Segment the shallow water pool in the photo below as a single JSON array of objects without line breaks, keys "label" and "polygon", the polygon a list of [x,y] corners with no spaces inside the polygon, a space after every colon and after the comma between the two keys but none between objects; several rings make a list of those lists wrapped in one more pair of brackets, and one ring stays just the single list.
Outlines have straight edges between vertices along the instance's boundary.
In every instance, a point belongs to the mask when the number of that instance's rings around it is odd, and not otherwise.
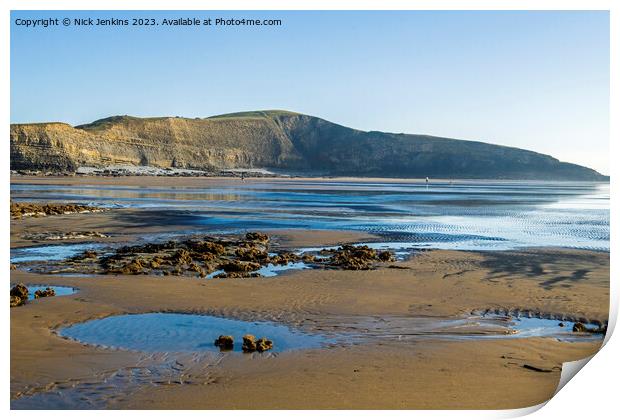
[{"label": "shallow water pool", "polygon": [[46,245],[38,246],[33,246],[17,248],[12,248],[10,252],[10,263],[26,263],[40,261],[59,261],[73,257],[87,250],[102,248],[105,245],[96,243],[80,243],[78,244]]},{"label": "shallow water pool", "polygon": [[[43,290],[49,287],[54,290],[57,296],[61,296],[70,295],[76,293],[76,289],[71,287],[61,286],[39,285],[28,285],[28,296],[29,300],[35,299],[35,295],[34,295],[37,290]],[[15,285],[11,285],[11,289],[12,287]]]},{"label": "shallow water pool", "polygon": [[205,351],[220,352],[219,348],[214,345],[215,339],[221,335],[232,335],[235,341],[234,351],[241,351],[242,337],[247,334],[268,338],[274,342],[273,351],[282,351],[311,348],[317,348],[329,343],[329,339],[321,335],[304,333],[276,323],[243,321],[205,315],[170,313],[149,313],[114,316],[65,327],[58,332],[60,336],[79,341],[83,343],[121,349],[151,352],[201,352]]}]

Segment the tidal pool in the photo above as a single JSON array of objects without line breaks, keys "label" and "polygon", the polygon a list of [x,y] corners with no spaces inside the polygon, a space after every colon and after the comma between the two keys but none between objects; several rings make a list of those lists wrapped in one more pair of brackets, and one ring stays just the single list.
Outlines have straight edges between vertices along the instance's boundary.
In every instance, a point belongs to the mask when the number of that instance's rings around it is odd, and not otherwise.
[{"label": "tidal pool", "polygon": [[303,262],[291,262],[284,265],[275,265],[270,263],[256,271],[264,277],[272,277],[277,275],[283,272],[291,270],[297,270],[310,269],[311,267]]},{"label": "tidal pool", "polygon": [[81,243],[77,244],[47,245],[37,246],[33,246],[17,248],[12,248],[10,254],[10,263],[27,263],[41,261],[60,261],[77,255],[89,249],[98,249],[104,246],[103,244],[93,243]]},{"label": "tidal pool", "polygon": [[[311,269],[312,267],[307,264],[303,262],[292,262],[282,265],[275,265],[270,263],[251,273],[257,273],[264,277],[273,277],[287,271],[296,270]],[[206,278],[211,279],[220,274],[224,274],[226,271],[219,269],[221,270],[216,270],[207,275]]]},{"label": "tidal pool", "polygon": [[308,333],[275,323],[263,321],[244,321],[207,315],[170,313],[147,313],[112,316],[69,326],[57,331],[60,336],[88,344],[120,349],[148,352],[220,352],[214,344],[215,339],[221,335],[230,335],[234,337],[234,351],[241,351],[242,337],[247,334],[271,339],[274,343],[273,351],[282,351],[313,348],[339,343],[355,344],[365,341],[392,339],[400,341],[421,338],[438,338],[451,340],[532,337],[551,337],[564,340],[602,339],[602,334],[572,333],[573,322],[565,322],[560,326],[561,321],[536,318],[511,318],[492,316],[451,319],[403,317],[354,317],[339,324],[329,336],[317,333]]},{"label": "tidal pool", "polygon": [[[462,326],[466,330],[469,328],[479,328],[484,331],[488,329],[488,332],[484,332],[480,334],[469,334],[464,330],[462,338],[496,338],[500,337],[507,338],[550,337],[565,341],[596,340],[601,339],[605,336],[601,334],[583,333],[574,333],[572,329],[575,323],[570,321],[562,321],[558,320],[533,317],[508,317],[487,315],[487,316],[468,318],[460,325],[453,326],[457,329]],[[497,327],[505,329],[503,335],[495,333],[492,330]],[[597,329],[597,326],[593,324],[585,324],[587,328]]]},{"label": "tidal pool", "polygon": [[171,313],[148,313],[115,316],[89,321],[63,328],[57,333],[61,336],[75,340],[83,343],[121,349],[151,352],[220,352],[219,348],[214,345],[215,339],[221,335],[232,335],[235,341],[234,351],[241,351],[242,337],[248,333],[258,337],[267,337],[275,343],[272,351],[282,351],[320,347],[331,342],[328,338],[322,335],[305,333],[276,323],[257,321],[243,321],[206,315]]},{"label": "tidal pool", "polygon": [[[29,300],[35,299],[35,292],[38,290],[43,290],[49,287],[54,290],[57,296],[61,296],[70,295],[76,293],[76,289],[71,287],[61,286],[39,285],[27,285],[28,291],[28,296]],[[11,285],[11,289],[12,287],[15,285]]]}]

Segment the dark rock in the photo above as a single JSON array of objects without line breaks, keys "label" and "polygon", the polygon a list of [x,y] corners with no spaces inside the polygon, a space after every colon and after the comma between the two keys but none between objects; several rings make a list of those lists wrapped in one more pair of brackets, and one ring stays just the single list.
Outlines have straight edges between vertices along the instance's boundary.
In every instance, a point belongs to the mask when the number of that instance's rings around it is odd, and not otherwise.
[{"label": "dark rock", "polygon": [[10,296],[10,307],[14,307],[22,305],[26,302],[25,301],[21,301],[23,300],[16,296]]},{"label": "dark rock", "polygon": [[268,257],[268,253],[265,251],[254,247],[244,248],[238,248],[235,252],[236,256],[243,260],[247,261],[251,261],[258,262],[266,260]]},{"label": "dark rock", "polygon": [[28,290],[26,286],[20,283],[13,287],[10,291],[10,306],[12,307],[19,306],[25,304],[28,300]]},{"label": "dark rock", "polygon": [[395,261],[395,258],[392,252],[386,250],[381,252],[377,255],[378,259],[383,262],[391,262]]},{"label": "dark rock", "polygon": [[216,255],[220,255],[225,253],[226,249],[223,244],[211,241],[202,241],[200,242],[192,243],[188,244],[189,248],[196,252],[203,253],[208,253]]},{"label": "dark rock", "polygon": [[92,250],[87,250],[82,254],[82,258],[84,259],[91,258],[97,258],[97,254],[96,251]]},{"label": "dark rock", "polygon": [[215,341],[214,345],[219,347],[221,351],[222,350],[232,350],[234,346],[234,340],[232,336],[228,336],[220,335]]},{"label": "dark rock", "polygon": [[176,265],[183,264],[188,264],[192,263],[193,259],[191,256],[190,252],[185,249],[179,249],[174,253],[170,259],[170,262]]},{"label": "dark rock", "polygon": [[600,327],[590,328],[587,327],[584,323],[580,322],[576,322],[573,326],[573,332],[582,332],[594,334],[606,334],[607,329],[607,325],[604,325]]},{"label": "dark rock", "polygon": [[34,295],[35,299],[39,299],[39,298],[55,296],[56,294],[55,290],[49,287],[45,288],[47,289],[37,290],[35,291]]},{"label": "dark rock", "polygon": [[270,257],[269,262],[275,265],[286,265],[290,263],[299,261],[300,257],[296,254],[288,252],[282,252],[274,256]]},{"label": "dark rock", "polygon": [[19,298],[24,301],[28,301],[28,289],[24,284],[20,283],[11,288],[10,293],[11,296],[15,296]]},{"label": "dark rock", "polygon": [[243,339],[242,350],[245,352],[253,352],[257,350],[257,347],[256,340],[255,336],[249,334],[244,336],[243,335]]},{"label": "dark rock", "polygon": [[588,328],[583,323],[579,322],[575,322],[573,326],[573,332],[587,332]]},{"label": "dark rock", "polygon": [[264,242],[268,242],[269,240],[269,236],[265,234],[258,232],[250,232],[246,233],[246,239],[250,241]]},{"label": "dark rock", "polygon": [[306,253],[302,255],[301,260],[306,263],[311,263],[316,261],[316,256],[308,253]]},{"label": "dark rock", "polygon": [[35,216],[33,217],[52,215],[56,215],[91,212],[102,211],[102,209],[90,206],[71,204],[43,204],[19,202],[11,202],[10,206],[11,218],[20,218],[28,216]]},{"label": "dark rock", "polygon": [[259,263],[248,261],[229,261],[220,265],[220,269],[221,269],[227,272],[247,272],[259,270],[261,266]]},{"label": "dark rock", "polygon": [[263,352],[269,350],[273,348],[273,342],[263,337],[256,341],[256,350],[260,352]]}]

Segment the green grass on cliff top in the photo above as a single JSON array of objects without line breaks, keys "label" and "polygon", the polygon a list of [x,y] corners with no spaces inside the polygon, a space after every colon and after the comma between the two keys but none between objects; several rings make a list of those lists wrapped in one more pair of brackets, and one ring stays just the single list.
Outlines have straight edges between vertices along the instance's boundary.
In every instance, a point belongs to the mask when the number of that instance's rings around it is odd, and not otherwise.
[{"label": "green grass on cliff top", "polygon": [[219,115],[208,117],[208,119],[241,119],[245,118],[249,119],[264,118],[272,118],[287,115],[287,116],[300,115],[300,114],[294,112],[283,110],[265,110],[263,111],[255,111],[239,112]]}]

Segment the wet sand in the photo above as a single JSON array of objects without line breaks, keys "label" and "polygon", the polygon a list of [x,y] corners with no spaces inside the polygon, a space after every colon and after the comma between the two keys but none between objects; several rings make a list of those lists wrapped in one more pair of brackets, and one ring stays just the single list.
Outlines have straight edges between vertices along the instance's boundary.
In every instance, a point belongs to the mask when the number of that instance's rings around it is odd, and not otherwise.
[{"label": "wet sand", "polygon": [[[524,250],[495,252],[425,251],[414,254],[410,259],[368,271],[310,270],[288,272],[275,278],[205,279],[183,277],[123,276],[67,277],[34,274],[12,269],[11,283],[61,285],[79,288],[77,294],[42,299],[11,310],[11,399],[80,388],[105,397],[108,408],[275,408],[279,409],[314,408],[518,408],[538,404],[551,397],[558,383],[562,362],[584,358],[596,352],[602,341],[561,342],[553,338],[523,338],[472,340],[452,340],[428,338],[421,340],[398,340],[375,337],[359,342],[309,350],[248,355],[229,353],[188,361],[179,355],[165,355],[183,363],[168,380],[143,380],[136,386],[115,389],[105,383],[120,372],[132,372],[133,367],[150,363],[148,354],[84,345],[57,336],[54,331],[62,326],[117,314],[167,311],[212,314],[246,320],[269,320],[311,331],[333,332],[359,318],[422,317],[459,318],[478,311],[529,312],[533,315],[606,322],[608,314],[609,296],[609,253],[576,250],[541,248]],[[113,210],[105,213],[34,218],[11,222],[11,247],[34,244],[21,238],[21,234],[55,230],[94,230],[112,235],[97,241],[129,240],[145,233],[189,229],[187,224],[166,221],[136,210]],[[274,232],[279,247],[317,246],[368,240],[370,236],[353,232],[291,230]],[[109,179],[101,177],[83,181],[87,182],[132,182],[126,177]],[[212,179],[183,178],[184,184],[208,181]],[[526,364],[549,371],[539,372],[522,367]],[[175,179],[155,178],[153,182],[172,183]]]},{"label": "wet sand", "polygon": [[[293,181],[303,182],[308,181],[317,181],[331,183],[357,181],[361,182],[374,183],[388,182],[393,183],[415,183],[426,184],[425,179],[394,178],[373,178],[339,177],[273,176],[250,177],[246,176],[242,181],[240,177],[211,176],[207,177],[195,177],[191,176],[185,177],[153,176],[119,176],[115,177],[109,176],[21,176],[11,175],[11,183],[17,184],[22,183],[31,184],[75,185],[79,184],[88,185],[140,186],[144,185],[152,187],[179,186],[179,179],[184,187],[197,187],[211,185],[231,185],[249,183],[285,183]],[[458,183],[458,181],[443,179],[433,179],[432,182],[451,182]]]},{"label": "wet sand", "polygon": [[[273,278],[205,280],[140,276],[81,278],[36,275],[12,271],[12,281],[74,286],[80,289],[75,295],[43,299],[11,310],[11,397],[102,379],[102,372],[112,372],[134,365],[141,357],[140,353],[108,350],[79,344],[56,336],[52,331],[60,326],[115,314],[166,311],[218,314],[243,319],[277,320],[286,324],[325,330],[346,322],[353,316],[423,315],[447,317],[465,315],[473,310],[523,308],[538,312],[606,320],[608,298],[603,255],[592,255],[592,275],[567,287],[541,288],[539,280],[507,273],[503,279],[488,280],[491,273],[480,265],[487,260],[485,255],[461,252],[431,251],[402,264],[412,270],[393,269],[359,272],[333,271],[302,271]],[[147,408],[514,408],[537,404],[551,397],[559,379],[561,362],[586,357],[596,351],[601,342],[559,342],[551,337],[476,341],[423,340],[419,342],[377,341],[335,348],[289,352],[262,357],[228,354],[208,368],[185,378],[192,384],[145,385],[113,402],[114,407]],[[523,368],[524,363],[553,371],[536,372]]]}]

